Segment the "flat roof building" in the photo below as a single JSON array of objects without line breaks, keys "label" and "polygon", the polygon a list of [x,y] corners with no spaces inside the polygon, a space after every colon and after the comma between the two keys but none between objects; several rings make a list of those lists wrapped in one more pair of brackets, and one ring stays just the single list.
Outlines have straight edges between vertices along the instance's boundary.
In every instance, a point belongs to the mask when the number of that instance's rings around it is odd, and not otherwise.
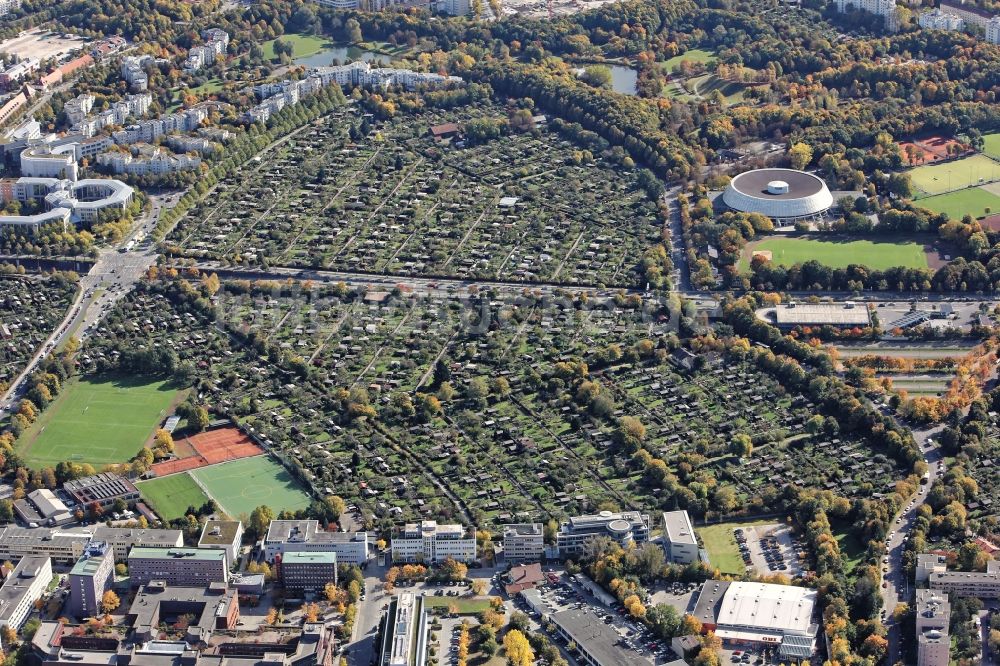
[{"label": "flat roof building", "polygon": [[91,542],[83,556],[74,566],[69,575],[69,586],[70,594],[66,609],[69,614],[81,619],[98,615],[100,611],[103,595],[110,588],[113,581],[115,563],[112,551],[109,545],[101,542]]},{"label": "flat roof building", "polygon": [[945,555],[934,553],[921,553],[917,555],[917,561],[915,569],[915,584],[927,582],[932,572],[943,572],[947,570],[947,561]]},{"label": "flat roof building", "polygon": [[337,572],[338,560],[335,552],[309,552],[293,551],[277,556],[276,563],[278,577],[285,589],[297,592],[322,592],[328,583],[337,583]]},{"label": "flat roof building", "polygon": [[160,623],[165,619],[186,615],[193,618],[186,629],[188,643],[206,642],[215,630],[230,630],[236,628],[239,617],[237,593],[220,583],[204,586],[171,586],[161,581],[153,581],[140,588],[128,610],[126,622],[134,628],[136,640],[149,640],[158,635]]},{"label": "flat roof building", "polygon": [[844,302],[846,303],[798,303],[780,304],[772,308],[765,308],[757,312],[758,316],[782,329],[789,329],[799,326],[821,326],[826,325],[840,328],[867,327],[871,325],[871,316],[867,305],[863,303]]},{"label": "flat roof building", "polygon": [[215,549],[180,548],[157,548],[136,546],[132,548],[128,556],[128,564],[130,583],[133,587],[144,585],[152,581],[161,581],[169,586],[205,587],[212,583],[227,583],[229,578],[226,554],[223,550]]},{"label": "flat roof building", "polygon": [[275,520],[271,522],[264,540],[265,559],[272,563],[277,555],[287,552],[335,552],[340,563],[361,565],[368,561],[368,532],[338,532],[322,530],[317,520]]},{"label": "flat roof building", "polygon": [[379,666],[424,666],[427,662],[429,628],[423,596],[404,591],[392,600],[383,615],[380,625],[379,651],[377,656]]},{"label": "flat roof building", "polygon": [[597,514],[572,517],[561,524],[557,537],[557,543],[560,556],[564,558],[581,554],[587,541],[596,536],[606,536],[622,546],[626,546],[632,543],[639,544],[647,542],[649,538],[650,522],[649,516],[636,511],[617,512],[603,511]]},{"label": "flat roof building", "polygon": [[544,530],[541,523],[528,523],[526,524],[511,524],[503,525],[503,553],[506,560],[511,562],[524,561],[540,561],[544,554]]},{"label": "flat roof building", "polygon": [[37,555],[47,556],[60,563],[70,564],[76,562],[83,554],[92,537],[92,533],[84,529],[63,530],[56,528],[41,527],[34,529],[23,528],[11,525],[7,525],[0,530],[0,560],[16,561],[26,556]]},{"label": "flat roof building", "polygon": [[949,631],[950,621],[950,604],[946,595],[934,590],[920,589],[916,591],[916,632],[918,647],[918,666],[949,666],[950,641]]},{"label": "flat roof building", "polygon": [[953,594],[962,597],[973,597],[983,599],[995,599],[1000,598],[1000,561],[992,560],[988,563],[987,572],[937,571],[930,572],[928,580],[930,589]]},{"label": "flat roof building", "polygon": [[23,557],[0,587],[0,626],[6,626],[16,631],[20,629],[27,619],[34,606],[34,602],[40,598],[53,578],[50,557],[33,555]]},{"label": "flat roof building", "polygon": [[664,529],[663,542],[666,558],[670,563],[688,564],[698,561],[699,555],[698,540],[688,514],[685,510],[663,512],[663,519]]},{"label": "flat roof building", "polygon": [[576,643],[582,662],[591,666],[633,666],[641,660],[634,651],[625,648],[622,644],[622,638],[614,628],[607,624],[588,605],[580,609],[563,610],[550,615],[549,619],[556,627],[558,633],[567,640]]},{"label": "flat roof building", "polygon": [[693,613],[702,623],[704,631],[712,630],[726,645],[749,645],[778,646],[778,653],[782,658],[807,659],[814,653],[818,625],[812,621],[818,592],[801,587],[749,582],[730,582],[709,580],[704,583]]},{"label": "flat roof building", "polygon": [[93,539],[107,543],[111,546],[115,562],[125,562],[131,549],[136,546],[167,548],[183,546],[183,534],[181,530],[167,529],[147,529],[98,526],[93,530]]},{"label": "flat roof building", "polygon": [[63,487],[74,499],[77,503],[84,507],[95,505],[105,508],[112,506],[119,498],[127,504],[131,504],[138,500],[140,495],[138,489],[130,481],[114,473],[105,472],[94,475],[66,482]]},{"label": "flat roof building", "polygon": [[239,562],[239,558],[244,530],[241,521],[225,520],[207,520],[204,526],[198,544],[198,548],[215,548],[225,550],[227,557],[227,566],[232,567]]},{"label": "flat roof building", "polygon": [[439,524],[435,521],[427,520],[418,523],[410,523],[396,530],[391,540],[392,561],[439,563],[449,558],[461,562],[469,562],[476,559],[476,541],[474,529],[468,529],[459,524]]}]

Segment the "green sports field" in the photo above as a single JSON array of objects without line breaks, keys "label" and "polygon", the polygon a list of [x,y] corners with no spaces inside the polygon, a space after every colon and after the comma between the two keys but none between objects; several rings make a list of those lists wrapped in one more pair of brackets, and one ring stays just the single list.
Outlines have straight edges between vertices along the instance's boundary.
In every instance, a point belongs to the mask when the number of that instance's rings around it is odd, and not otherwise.
[{"label": "green sports field", "polygon": [[50,406],[42,412],[38,420],[19,440],[18,450],[30,467],[53,466],[62,461],[89,463],[96,466],[127,461],[140,449],[165,417],[178,391],[177,387],[169,381],[151,381],[146,378],[107,376],[98,378],[70,379]]},{"label": "green sports field", "polygon": [[200,507],[209,499],[200,488],[187,473],[180,473],[138,483],[142,497],[149,503],[162,520],[167,521],[182,517],[189,506]]},{"label": "green sports field", "polygon": [[1000,212],[1000,197],[980,187],[977,187],[930,197],[919,199],[916,204],[938,213],[945,213],[952,219],[961,219],[964,215],[968,214],[975,218],[986,217],[988,208],[992,214]]},{"label": "green sports field", "polygon": [[208,492],[228,515],[236,517],[244,513],[248,514],[259,505],[267,505],[276,511],[305,509],[310,503],[310,498],[284,467],[267,456],[256,456],[195,469],[189,472]]},{"label": "green sports field", "polygon": [[992,133],[994,134],[984,135],[984,152],[988,155],[996,159],[1000,160],[1000,133]]},{"label": "green sports field", "polygon": [[928,195],[940,194],[975,186],[983,182],[988,182],[1000,179],[1000,163],[982,155],[974,155],[969,157],[941,164],[919,166],[909,171],[912,184],[922,192]]},{"label": "green sports field", "polygon": [[844,241],[840,242],[805,238],[771,237],[755,243],[748,244],[739,263],[740,270],[748,270],[753,251],[771,251],[773,263],[786,266],[813,260],[834,268],[842,268],[852,264],[858,264],[881,270],[899,266],[925,269],[928,265],[926,254],[921,244],[912,242],[874,242],[866,240]]}]

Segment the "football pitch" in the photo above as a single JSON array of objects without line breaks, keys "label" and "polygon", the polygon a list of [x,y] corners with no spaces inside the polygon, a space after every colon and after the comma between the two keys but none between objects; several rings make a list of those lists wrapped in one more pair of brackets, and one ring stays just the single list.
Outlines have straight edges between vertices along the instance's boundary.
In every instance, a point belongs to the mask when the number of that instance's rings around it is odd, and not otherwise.
[{"label": "football pitch", "polygon": [[866,240],[846,240],[842,242],[804,238],[771,237],[757,242],[748,244],[739,263],[740,270],[748,270],[753,252],[770,252],[772,264],[788,266],[814,259],[824,265],[836,268],[843,268],[854,263],[881,270],[901,266],[913,268],[924,268],[928,266],[926,254],[921,244],[912,242],[874,242]]},{"label": "football pitch", "polygon": [[248,514],[261,505],[266,505],[278,512],[285,510],[294,511],[307,508],[311,500],[285,468],[267,456],[263,455],[215,464],[188,472],[204,487],[225,513],[232,517]]},{"label": "football pitch", "polygon": [[984,142],[984,153],[1000,161],[1000,133],[994,133],[983,136]]},{"label": "football pitch", "polygon": [[208,499],[202,490],[187,473],[180,473],[139,483],[138,487],[143,498],[149,503],[160,518],[167,522],[184,516],[189,505],[197,508],[203,505]]},{"label": "football pitch", "polygon": [[971,187],[1000,179],[1000,163],[982,155],[975,155],[946,163],[920,166],[909,171],[912,184],[922,192],[928,195],[940,194]]},{"label": "football pitch", "polygon": [[91,378],[69,380],[56,398],[19,440],[19,452],[31,468],[53,466],[64,461],[101,465],[124,462],[137,453],[166,415],[178,391],[171,381],[151,381],[147,378],[119,376],[103,376]]},{"label": "football pitch", "polygon": [[1000,197],[984,188],[976,187],[920,199],[915,204],[938,213],[946,213],[950,219],[960,219],[968,214],[975,218],[981,218],[991,213],[1000,212]]}]

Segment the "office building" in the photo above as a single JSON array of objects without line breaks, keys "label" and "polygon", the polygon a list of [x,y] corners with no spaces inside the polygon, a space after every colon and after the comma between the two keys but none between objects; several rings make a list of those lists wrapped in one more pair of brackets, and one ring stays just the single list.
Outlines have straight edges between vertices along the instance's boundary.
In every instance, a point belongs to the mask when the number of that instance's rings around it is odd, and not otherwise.
[{"label": "office building", "polygon": [[33,609],[35,602],[42,596],[53,577],[50,557],[31,555],[22,558],[0,587],[0,626],[6,626],[16,631],[20,629]]},{"label": "office building", "polygon": [[112,550],[108,544],[94,541],[89,544],[83,556],[74,566],[69,575],[69,583],[70,595],[65,609],[67,613],[81,619],[98,615],[101,611],[102,596],[112,586],[115,566]]},{"label": "office building", "polygon": [[335,552],[339,563],[361,565],[368,561],[368,532],[335,532],[322,530],[317,520],[273,520],[264,539],[265,560],[272,563],[277,555],[288,552]]},{"label": "office building", "polygon": [[136,546],[164,548],[183,547],[183,534],[181,530],[167,529],[150,529],[115,527],[96,526],[93,531],[94,540],[106,543],[110,546],[115,562],[126,562],[130,550]]},{"label": "office building", "polygon": [[16,500],[13,507],[17,517],[30,527],[38,527],[43,525],[54,526],[64,525],[75,521],[74,516],[60,499],[50,490],[43,488],[29,493],[24,499]]},{"label": "office building", "polygon": [[121,476],[109,472],[105,472],[90,476],[68,481],[63,486],[64,490],[69,493],[78,504],[88,508],[92,505],[98,505],[102,508],[110,508],[118,499],[130,505],[140,498],[139,492],[133,483]]},{"label": "office building", "polygon": [[191,643],[207,640],[215,630],[234,630],[240,618],[236,592],[219,583],[202,586],[173,586],[160,581],[153,581],[140,588],[128,610],[126,624],[132,627],[135,640],[149,640],[158,635],[160,626],[164,619],[185,616],[192,618],[186,630]]},{"label": "office building", "polygon": [[20,159],[21,175],[27,177],[54,178],[64,180],[76,181],[78,177],[78,168],[72,148],[68,149],[65,147],[53,148],[47,145],[39,145],[26,148],[21,154]]},{"label": "office building", "polygon": [[649,540],[650,522],[649,516],[636,511],[618,512],[603,511],[598,514],[573,517],[561,524],[557,537],[557,543],[560,556],[564,558],[581,555],[587,541],[596,536],[606,536],[624,547],[634,544],[642,544]]},{"label": "office building", "polygon": [[147,585],[150,581],[161,581],[170,586],[204,587],[215,582],[228,583],[229,575],[225,551],[217,549],[175,548],[157,548],[136,546],[131,549],[127,559],[131,586]]},{"label": "office building", "polygon": [[948,666],[950,645],[949,627],[950,619],[950,605],[946,595],[933,590],[919,589],[916,593],[916,630],[918,654],[917,666]]},{"label": "office building", "polygon": [[688,514],[685,510],[664,512],[663,517],[664,528],[663,541],[666,558],[670,563],[689,564],[699,560],[699,548],[696,534]]},{"label": "office building", "polygon": [[80,559],[92,538],[92,534],[83,528],[67,529],[42,527],[34,529],[8,525],[0,529],[0,560],[17,561],[27,556],[35,555],[48,557],[61,564],[71,564]]},{"label": "office building", "polygon": [[936,571],[930,573],[928,579],[930,589],[962,597],[973,597],[981,599],[1000,599],[1000,560],[990,560],[986,572]]},{"label": "office building", "polygon": [[508,524],[503,526],[503,553],[506,560],[511,562],[526,561],[538,561],[542,559],[545,551],[544,538],[544,530],[541,523],[530,523],[528,524]]},{"label": "office building", "polygon": [[396,530],[391,540],[392,561],[407,562],[438,563],[450,558],[460,562],[469,562],[476,559],[476,544],[475,531],[458,524],[439,525],[436,521],[426,520],[419,523],[410,523]]},{"label": "office building", "polygon": [[777,654],[780,659],[808,660],[815,651],[819,625],[813,620],[818,592],[803,587],[747,582],[736,582],[708,580],[703,585],[692,613],[702,624],[703,631],[713,631],[723,644],[732,647],[743,645],[777,647]]},{"label": "office building", "polygon": [[202,533],[198,543],[198,548],[212,548],[221,549],[227,554],[227,565],[231,568],[239,562],[244,530],[241,520],[208,520],[203,527]]},{"label": "office building", "polygon": [[378,652],[376,656],[379,666],[425,666],[427,659],[429,631],[428,621],[423,596],[415,595],[411,592],[403,592],[395,597],[390,603],[382,617],[379,629]]},{"label": "office building", "polygon": [[337,583],[337,557],[335,552],[308,552],[294,551],[278,555],[275,561],[277,576],[287,591],[319,593],[323,591],[328,582]]}]

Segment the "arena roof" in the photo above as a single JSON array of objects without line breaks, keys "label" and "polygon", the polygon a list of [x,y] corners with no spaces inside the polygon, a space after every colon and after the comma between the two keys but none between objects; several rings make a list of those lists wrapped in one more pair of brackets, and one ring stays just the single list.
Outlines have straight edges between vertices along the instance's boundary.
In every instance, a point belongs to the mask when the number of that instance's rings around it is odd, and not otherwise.
[{"label": "arena roof", "polygon": [[722,201],[731,209],[748,213],[760,213],[779,220],[808,218],[824,214],[833,204],[833,197],[823,180],[816,176],[802,171],[787,169],[760,169],[744,172],[734,177],[722,195]]},{"label": "arena roof", "polygon": [[800,587],[750,582],[732,582],[726,592],[719,610],[718,623],[720,629],[725,626],[742,627],[784,631],[805,632],[809,630],[817,596],[816,591]]},{"label": "arena roof", "polygon": [[[818,193],[825,188],[824,182],[814,175],[801,171],[786,169],[758,169],[745,172],[734,177],[731,182],[731,186],[738,191],[751,196],[765,197],[769,199],[794,199]],[[788,186],[788,191],[776,194],[768,191],[768,184],[775,181],[785,182]]]}]

